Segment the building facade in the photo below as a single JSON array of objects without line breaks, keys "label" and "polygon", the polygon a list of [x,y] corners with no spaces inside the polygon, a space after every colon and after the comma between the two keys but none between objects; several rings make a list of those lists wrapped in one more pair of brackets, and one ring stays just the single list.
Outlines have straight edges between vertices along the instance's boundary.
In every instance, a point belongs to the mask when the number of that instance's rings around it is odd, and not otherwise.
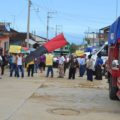
[{"label": "building facade", "polygon": [[99,36],[100,40],[100,45],[104,44],[107,40],[108,42],[108,36],[110,28],[110,26],[106,26],[108,27],[101,28],[99,31],[100,31],[99,34],[100,32]]},{"label": "building facade", "polygon": [[33,48],[34,44],[38,44],[38,46],[43,45],[46,41],[46,39],[36,35],[30,33],[29,36],[29,40],[26,39],[27,35],[27,33],[23,32],[18,32],[12,29],[11,28],[11,33],[12,35],[10,37],[10,45],[19,45],[25,47],[27,47],[27,43],[29,43],[29,48]]},{"label": "building facade", "polygon": [[10,23],[0,22],[0,47],[3,51],[3,53],[4,55],[7,51],[8,53],[9,48],[9,44],[10,30]]}]

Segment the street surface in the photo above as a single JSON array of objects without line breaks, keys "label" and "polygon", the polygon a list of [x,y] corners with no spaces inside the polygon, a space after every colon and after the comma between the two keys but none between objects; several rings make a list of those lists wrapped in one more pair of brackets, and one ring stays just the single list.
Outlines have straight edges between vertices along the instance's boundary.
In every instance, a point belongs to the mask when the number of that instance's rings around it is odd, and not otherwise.
[{"label": "street surface", "polygon": [[55,70],[55,74],[54,78],[47,78],[45,77],[45,73],[39,74],[35,74],[33,78],[29,77],[31,78],[26,77],[22,79],[22,78],[9,77],[8,70],[0,81],[0,120],[41,120],[39,119],[46,120],[120,120],[120,102],[118,101],[113,101],[109,100],[108,89],[108,84],[106,79],[101,80],[103,81],[98,81],[94,80],[93,82],[86,81],[86,76],[83,78],[78,77],[78,72],[75,80],[68,80],[66,75],[64,79],[60,78],[56,78],[58,73]]}]

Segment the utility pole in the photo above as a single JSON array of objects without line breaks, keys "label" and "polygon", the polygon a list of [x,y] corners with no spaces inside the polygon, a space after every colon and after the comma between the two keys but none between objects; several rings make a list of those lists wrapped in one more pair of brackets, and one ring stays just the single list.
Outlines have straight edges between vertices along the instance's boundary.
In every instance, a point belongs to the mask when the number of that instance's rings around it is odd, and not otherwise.
[{"label": "utility pole", "polygon": [[90,31],[90,27],[88,27],[88,29],[86,33],[86,40],[88,45],[90,45],[89,37]]},{"label": "utility pole", "polygon": [[49,11],[47,14],[47,41],[48,39],[49,27],[49,18],[50,20]]},{"label": "utility pole", "polygon": [[[62,31],[62,25],[56,25],[55,32],[55,36],[57,36],[57,34]],[[60,32],[58,32],[58,31],[59,31]]]},{"label": "utility pole", "polygon": [[95,33],[96,32],[92,32],[93,36],[93,47],[95,44],[94,45],[95,42],[95,35],[94,37]]},{"label": "utility pole", "polygon": [[57,29],[58,29],[56,24],[55,32],[55,36],[57,36]]},{"label": "utility pole", "polygon": [[56,12],[48,12],[47,15],[47,33],[46,36],[48,41],[49,39],[49,26],[50,18],[53,18],[52,15],[53,14]]},{"label": "utility pole", "polygon": [[27,26],[27,46],[29,49],[29,39],[30,27],[30,10],[31,4],[31,0],[28,0],[28,13]]}]

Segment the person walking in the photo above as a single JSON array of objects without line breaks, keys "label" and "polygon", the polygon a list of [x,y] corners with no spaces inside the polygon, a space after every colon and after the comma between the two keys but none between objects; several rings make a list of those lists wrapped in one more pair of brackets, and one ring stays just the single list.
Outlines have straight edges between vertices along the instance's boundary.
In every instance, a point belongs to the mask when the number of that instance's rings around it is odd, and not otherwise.
[{"label": "person walking", "polygon": [[4,70],[6,69],[4,69],[6,64],[6,60],[4,55],[0,56],[2,57],[2,61],[1,70],[1,75],[4,75]]},{"label": "person walking", "polygon": [[28,65],[25,67],[27,67],[28,77],[30,77],[30,74],[32,78],[34,75],[34,60],[32,61],[26,64]]},{"label": "person walking", "polygon": [[86,60],[85,55],[81,55],[83,56],[80,56],[79,61],[79,73],[80,77],[84,77],[83,76],[85,72],[86,64]]},{"label": "person walking", "polygon": [[9,69],[11,69],[12,63],[12,55],[10,54],[8,59]]},{"label": "person walking", "polygon": [[93,61],[91,57],[92,57],[92,55],[88,55],[88,59],[86,63],[87,73],[87,80],[89,81],[93,81]]},{"label": "person walking", "polygon": [[52,78],[54,74],[53,71],[53,55],[51,53],[47,53],[49,54],[46,54],[46,63],[45,61],[47,68],[48,66],[46,77],[49,77],[49,73],[51,72],[51,78]]},{"label": "person walking", "polygon": [[102,80],[102,69],[103,61],[101,57],[101,53],[100,52],[97,56],[97,59],[95,65],[95,76],[96,74],[95,79],[98,80]]},{"label": "person walking", "polygon": [[39,67],[41,74],[44,70],[45,72],[45,62],[46,58],[44,54],[43,53],[40,57],[40,62]]},{"label": "person walking", "polygon": [[65,75],[68,65],[68,63],[67,56],[64,56],[65,59],[64,64],[64,75]]},{"label": "person walking", "polygon": [[12,54],[11,63],[10,73],[10,77],[12,77],[14,71],[14,75],[16,78],[17,74],[17,55],[16,54]]},{"label": "person walking", "polygon": [[1,72],[2,74],[2,68],[1,70],[3,62],[2,55],[0,55],[0,79],[2,79],[1,74],[2,76]]},{"label": "person walking", "polygon": [[65,59],[63,55],[64,54],[61,54],[59,59],[58,70],[59,70],[59,74],[58,78],[64,78],[64,65]]},{"label": "person walking", "polygon": [[72,56],[71,57],[69,63],[70,67],[69,65],[69,74],[68,79],[72,79],[70,78],[75,79],[76,69],[78,65],[78,62],[76,58]]},{"label": "person walking", "polygon": [[19,70],[21,72],[21,77],[22,77],[23,79],[24,75],[23,63],[23,59],[22,54],[18,54],[17,59],[17,77],[19,77],[20,75],[19,74]]}]

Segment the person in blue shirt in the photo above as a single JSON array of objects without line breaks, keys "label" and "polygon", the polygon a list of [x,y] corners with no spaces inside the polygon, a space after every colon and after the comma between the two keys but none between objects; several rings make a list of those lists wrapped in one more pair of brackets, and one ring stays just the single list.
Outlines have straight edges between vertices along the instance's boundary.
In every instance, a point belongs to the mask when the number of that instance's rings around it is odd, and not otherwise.
[{"label": "person in blue shirt", "polygon": [[11,69],[12,63],[12,55],[10,53],[9,60],[9,69]]},{"label": "person in blue shirt", "polygon": [[86,62],[85,55],[83,55],[80,57],[79,64],[80,68],[79,66],[80,71],[79,69],[80,78],[81,76],[82,78],[85,72],[86,68],[85,65],[86,67]]},{"label": "person in blue shirt", "polygon": [[97,59],[95,65],[95,76],[96,74],[95,79],[98,80],[102,80],[102,69],[103,61],[101,57],[101,53],[100,52],[97,56]]}]

